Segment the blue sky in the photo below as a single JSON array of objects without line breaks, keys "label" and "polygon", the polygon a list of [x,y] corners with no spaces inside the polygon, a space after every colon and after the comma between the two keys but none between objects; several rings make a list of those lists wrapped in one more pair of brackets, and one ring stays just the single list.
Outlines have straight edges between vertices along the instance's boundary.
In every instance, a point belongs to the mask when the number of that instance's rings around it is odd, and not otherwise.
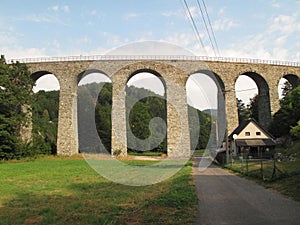
[{"label": "blue sky", "polygon": [[[177,45],[191,51],[196,55],[207,56],[214,56],[213,51],[210,45],[196,0],[186,0],[197,25],[204,47],[202,47],[196,36],[183,4],[183,0],[106,0],[74,1],[68,0],[63,1],[41,0],[0,0],[0,54],[4,54],[7,59],[80,55],[94,55],[105,54],[114,48],[131,43],[150,40],[155,41],[162,41]],[[300,62],[300,0],[205,0],[220,52],[219,56],[283,60]],[[235,88],[242,90],[255,88],[255,84],[244,80]],[[241,91],[239,96],[246,102],[255,94]],[[43,81],[49,86],[49,80]]]},{"label": "blue sky", "polygon": [[[202,48],[185,13],[182,0],[153,0],[149,1],[133,0],[61,1],[41,0],[1,0],[0,17],[0,52],[8,58],[16,58],[50,56],[85,55],[102,54],[116,47],[137,41],[148,40],[167,41],[188,49],[197,55],[213,55],[200,15],[196,0],[187,0],[200,32],[206,49]],[[300,61],[300,0],[246,0],[242,1],[236,0],[208,0],[206,4],[215,33],[221,56],[258,58],[265,59],[274,59],[294,61]]]}]

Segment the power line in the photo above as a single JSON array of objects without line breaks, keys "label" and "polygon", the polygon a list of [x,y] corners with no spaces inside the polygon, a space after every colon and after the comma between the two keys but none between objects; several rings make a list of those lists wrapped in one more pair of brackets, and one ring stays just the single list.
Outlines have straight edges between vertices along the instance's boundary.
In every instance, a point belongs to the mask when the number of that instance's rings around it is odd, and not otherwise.
[{"label": "power line", "polygon": [[214,32],[209,16],[206,5],[204,1],[205,0],[202,0],[202,4],[203,3],[206,14],[211,30],[211,32],[213,36],[214,41],[218,54],[219,56],[220,54],[219,49],[216,39]]},{"label": "power line", "polygon": [[197,0],[198,6],[200,10],[202,19],[204,23],[206,30],[207,33],[211,44],[212,48],[214,52],[214,55],[217,56],[217,55],[214,44],[213,43],[210,33],[209,29],[208,28],[208,27],[203,11],[200,3],[199,0]]},{"label": "power line", "polygon": [[194,19],[187,3],[186,0],[183,0],[186,10],[187,9],[189,16],[190,20],[191,20],[193,28],[196,33],[198,39],[201,45],[204,50],[205,51],[206,51],[202,40],[200,34],[200,33],[197,27]]},{"label": "power line", "polygon": [[249,89],[235,90],[237,92],[244,92],[248,91],[257,90],[257,88],[251,88]]}]

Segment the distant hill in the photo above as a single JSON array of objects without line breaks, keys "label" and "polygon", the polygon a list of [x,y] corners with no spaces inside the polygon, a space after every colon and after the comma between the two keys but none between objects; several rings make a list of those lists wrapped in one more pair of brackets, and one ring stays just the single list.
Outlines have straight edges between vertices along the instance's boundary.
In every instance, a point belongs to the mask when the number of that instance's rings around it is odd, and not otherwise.
[{"label": "distant hill", "polygon": [[218,115],[218,110],[216,109],[204,109],[206,110],[202,110],[202,112],[212,116],[213,117],[217,117]]}]

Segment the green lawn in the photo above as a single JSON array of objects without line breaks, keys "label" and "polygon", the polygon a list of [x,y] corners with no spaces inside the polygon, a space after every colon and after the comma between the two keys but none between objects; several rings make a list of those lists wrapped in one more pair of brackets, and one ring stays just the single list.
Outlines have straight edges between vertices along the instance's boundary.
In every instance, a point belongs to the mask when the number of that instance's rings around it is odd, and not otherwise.
[{"label": "green lawn", "polygon": [[[0,224],[121,224],[194,224],[197,204],[198,202],[192,182],[191,171],[191,163],[189,163],[173,177],[161,183],[153,185],[140,187],[125,186],[108,181],[99,175],[82,159],[51,157],[25,162],[6,162],[0,163]],[[141,163],[147,165],[154,162],[145,162]]]}]

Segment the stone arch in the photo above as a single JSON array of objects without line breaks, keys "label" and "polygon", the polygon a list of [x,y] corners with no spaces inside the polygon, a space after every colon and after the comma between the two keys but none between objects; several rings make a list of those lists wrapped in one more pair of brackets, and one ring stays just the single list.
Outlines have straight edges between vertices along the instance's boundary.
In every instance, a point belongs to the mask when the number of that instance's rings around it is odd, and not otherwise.
[{"label": "stone arch", "polygon": [[42,70],[34,72],[30,75],[33,80],[36,81],[40,78],[45,75],[51,74],[55,76],[58,81],[59,81],[59,77],[57,76],[53,73],[46,70]]},{"label": "stone arch", "polygon": [[164,62],[148,61],[141,62],[136,62],[123,67],[111,76],[113,85],[112,129],[112,150],[113,154],[117,152],[121,155],[127,155],[126,124],[125,101],[125,88],[129,77],[141,71],[150,71],[155,74],[159,74],[165,81],[166,85],[167,111],[167,152],[169,157],[178,156],[186,156],[190,154],[190,144],[185,140],[189,140],[189,136],[188,132],[182,132],[188,130],[187,105],[185,95],[185,84],[188,77],[188,74],[174,66]]},{"label": "stone arch", "polygon": [[[47,105],[51,104],[51,108],[41,108],[42,112],[34,107],[32,107],[32,111],[31,115],[32,119],[32,124],[30,128],[31,130],[30,132],[35,134],[32,137],[33,144],[36,142],[41,144],[41,142],[46,140],[45,144],[43,148],[47,147],[51,147],[51,154],[57,154],[58,130],[59,105],[60,95],[59,97],[60,87],[60,81],[58,77],[53,73],[46,70],[41,70],[39,71],[33,72],[30,76],[33,81],[37,82],[41,78],[50,75],[52,80],[55,79],[55,86],[58,82],[58,93],[53,92],[49,94],[45,92],[56,90],[56,87],[53,87],[47,83],[48,88],[43,92],[39,93],[40,90],[34,90],[34,97],[36,94],[38,99],[43,98],[49,98]],[[45,125],[45,123],[39,123],[44,120],[49,120],[48,127],[47,129],[49,129],[47,133],[43,133],[44,128],[40,127],[36,127],[34,123],[43,124]],[[56,138],[54,143],[53,138]]]},{"label": "stone arch", "polygon": [[293,89],[297,87],[300,83],[300,80],[298,76],[297,75],[288,73],[280,77],[279,78],[277,85],[278,95],[279,99],[283,98],[286,93],[283,92],[287,91],[289,90],[284,90],[285,83],[288,82],[288,85],[289,83],[291,89]]},{"label": "stone arch", "polygon": [[[166,108],[167,108],[166,101],[166,83],[163,77],[156,70],[144,68],[134,71],[128,78],[126,85],[126,110],[127,132],[127,149],[133,151],[141,151],[141,149],[145,151],[156,151],[162,153],[166,153],[167,149],[167,135],[165,132],[165,126],[167,113]],[[135,89],[128,83],[132,83],[132,80],[140,82],[134,78],[140,79],[139,78],[153,79],[148,83],[147,82],[139,83],[136,87],[140,86],[151,91],[150,93],[141,89]],[[147,116],[142,119],[148,123],[143,126],[136,127],[134,124],[135,118],[141,117],[143,115],[138,113],[137,108],[145,112],[143,113]],[[151,110],[150,105],[160,106],[161,111],[159,110]],[[144,101],[147,97],[149,101]],[[148,129],[148,137],[146,134]],[[150,127],[151,121],[152,125]]]},{"label": "stone arch", "polygon": [[128,78],[126,84],[127,84],[130,79],[136,75],[140,74],[141,73],[149,73],[155,76],[160,80],[164,87],[165,93],[166,95],[166,84],[165,80],[162,76],[161,74],[156,71],[152,69],[146,68],[142,69],[139,69],[133,72]]},{"label": "stone arch", "polygon": [[[191,76],[204,74],[205,75],[215,84],[217,89],[215,94],[209,91],[208,91],[207,95],[212,95],[210,94],[216,95],[215,98],[217,99],[216,108],[208,108],[209,112],[207,110],[206,113],[210,113],[210,114],[212,118],[211,129],[209,140],[209,141],[206,147],[208,149],[214,150],[220,147],[225,137],[226,123],[226,117],[225,108],[226,110],[225,101],[225,85],[222,79],[218,74],[211,70],[205,70],[207,69],[204,70],[197,70],[191,73],[190,74],[189,78],[190,80]],[[188,116],[192,116],[192,113],[191,115]],[[207,96],[210,97],[212,96]],[[201,135],[201,130],[200,133]],[[213,153],[215,152],[210,152]]]},{"label": "stone arch", "polygon": [[88,69],[86,70],[85,70],[78,74],[77,79],[77,81],[78,85],[80,81],[85,77],[93,73],[96,73],[101,74],[105,76],[111,80],[109,76],[109,75],[102,70],[96,69]]},{"label": "stone arch", "polygon": [[[79,152],[84,153],[101,153],[105,154],[110,153],[111,149],[111,110],[106,113],[109,118],[104,118],[109,120],[104,123],[102,120],[103,114],[104,106],[100,108],[100,104],[104,102],[111,104],[111,92],[109,92],[112,83],[110,77],[106,73],[101,70],[97,69],[90,69],[80,72],[77,77],[77,81],[76,116],[77,129],[78,141]],[[82,85],[79,83],[91,75],[93,75],[92,79],[86,82]],[[108,126],[106,130],[101,127],[102,123]],[[95,83],[95,85],[88,86],[87,84],[92,84],[90,83]],[[108,90],[109,93],[103,93],[104,90]],[[103,81],[96,78],[101,78],[105,77]],[[81,90],[80,86],[85,86],[85,88]],[[105,94],[103,101],[102,102],[101,98]],[[109,133],[107,136],[107,131]]]},{"label": "stone arch", "polygon": [[300,79],[298,75],[292,74],[286,74],[282,77],[285,78],[292,86],[292,88],[295,88],[300,85],[300,81],[299,81]]},{"label": "stone arch", "polygon": [[267,129],[271,121],[272,116],[271,115],[270,97],[269,90],[269,86],[265,78],[261,75],[256,72],[248,71],[240,74],[241,75],[245,75],[249,77],[256,83],[258,90],[258,121],[260,125],[266,129]]}]

